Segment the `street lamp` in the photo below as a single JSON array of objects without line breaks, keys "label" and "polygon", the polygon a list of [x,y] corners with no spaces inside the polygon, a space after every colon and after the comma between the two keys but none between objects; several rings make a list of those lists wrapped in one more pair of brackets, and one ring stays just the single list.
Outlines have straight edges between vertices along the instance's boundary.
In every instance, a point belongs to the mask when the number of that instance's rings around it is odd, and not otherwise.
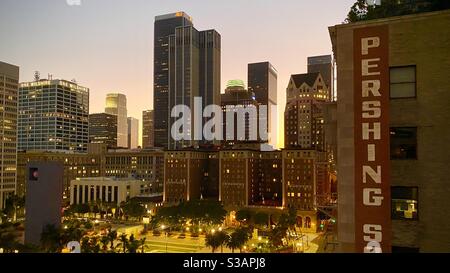
[{"label": "street lamp", "polygon": [[166,240],[165,239],[166,243],[166,254],[168,251],[168,234],[166,230],[165,231],[166,227],[165,225],[161,225],[161,228],[164,232]]}]

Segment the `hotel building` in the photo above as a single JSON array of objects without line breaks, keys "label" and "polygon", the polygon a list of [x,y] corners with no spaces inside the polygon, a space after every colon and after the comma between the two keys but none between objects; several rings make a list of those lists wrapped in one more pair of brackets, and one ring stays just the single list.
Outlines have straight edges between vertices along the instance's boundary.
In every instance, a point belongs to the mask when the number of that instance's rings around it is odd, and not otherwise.
[{"label": "hotel building", "polygon": [[18,143],[18,150],[35,151],[62,151],[85,152],[89,141],[89,89],[81,86],[73,82],[62,80],[37,80],[39,81],[21,83],[19,87],[19,97],[18,110],[19,116]]},{"label": "hotel building", "polygon": [[336,108],[337,138],[338,208],[338,239],[341,252],[360,252],[380,249],[384,252],[450,252],[450,209],[448,202],[450,195],[447,169],[449,158],[450,115],[449,100],[450,42],[450,10],[434,12],[378,19],[334,26],[329,28],[337,65],[338,98]]}]

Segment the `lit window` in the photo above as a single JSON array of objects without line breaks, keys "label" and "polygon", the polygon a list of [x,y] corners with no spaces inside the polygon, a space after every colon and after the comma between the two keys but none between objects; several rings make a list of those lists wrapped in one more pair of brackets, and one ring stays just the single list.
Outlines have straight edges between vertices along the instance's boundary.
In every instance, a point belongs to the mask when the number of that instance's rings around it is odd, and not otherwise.
[{"label": "lit window", "polygon": [[392,209],[392,219],[401,220],[418,220],[418,187],[391,187]]}]

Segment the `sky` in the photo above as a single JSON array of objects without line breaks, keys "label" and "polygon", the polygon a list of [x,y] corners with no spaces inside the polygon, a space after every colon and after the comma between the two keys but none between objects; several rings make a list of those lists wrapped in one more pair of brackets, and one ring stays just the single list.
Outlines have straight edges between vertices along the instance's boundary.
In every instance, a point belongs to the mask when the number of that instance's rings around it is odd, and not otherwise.
[{"label": "sky", "polygon": [[[106,93],[119,92],[128,96],[128,115],[142,120],[142,110],[153,109],[153,38],[154,16],[183,11],[193,18],[194,25],[198,30],[215,29],[222,35],[222,93],[228,80],[241,79],[247,82],[247,63],[270,61],[278,71],[279,133],[284,129],[282,123],[286,97],[286,90],[291,74],[307,73],[307,56],[331,54],[331,44],[327,27],[342,23],[355,0],[0,0],[0,61],[20,66],[20,81],[31,81],[34,77],[34,71],[40,71],[41,78],[46,78],[49,73],[56,79],[76,80],[79,84],[90,89],[90,113],[104,112]],[[69,5],[78,1],[81,5]],[[283,141],[280,134],[278,140]]]}]

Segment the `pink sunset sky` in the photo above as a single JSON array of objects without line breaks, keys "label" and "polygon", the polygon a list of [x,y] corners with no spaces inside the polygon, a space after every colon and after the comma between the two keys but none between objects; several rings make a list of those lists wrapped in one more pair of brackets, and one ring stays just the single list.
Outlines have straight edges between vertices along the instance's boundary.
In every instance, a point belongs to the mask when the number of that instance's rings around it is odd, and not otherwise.
[{"label": "pink sunset sky", "polygon": [[355,0],[152,0],[82,0],[79,6],[68,5],[66,0],[1,0],[0,5],[0,60],[20,66],[20,81],[33,81],[34,71],[40,71],[42,78],[46,78],[48,74],[52,74],[54,79],[59,78],[69,80],[76,79],[78,83],[90,89],[90,113],[104,112],[106,93],[119,92],[127,95],[129,116],[142,120],[142,110],[153,109],[153,35],[154,17],[163,14],[184,11],[193,17],[195,27],[200,30],[215,29],[222,35],[222,92],[228,80],[241,79],[247,82],[247,64],[253,62],[270,61],[278,71],[279,132],[278,141],[282,147],[282,122],[285,103],[285,91],[291,74],[306,73],[307,56],[331,54],[331,45],[327,27],[342,23]]}]

